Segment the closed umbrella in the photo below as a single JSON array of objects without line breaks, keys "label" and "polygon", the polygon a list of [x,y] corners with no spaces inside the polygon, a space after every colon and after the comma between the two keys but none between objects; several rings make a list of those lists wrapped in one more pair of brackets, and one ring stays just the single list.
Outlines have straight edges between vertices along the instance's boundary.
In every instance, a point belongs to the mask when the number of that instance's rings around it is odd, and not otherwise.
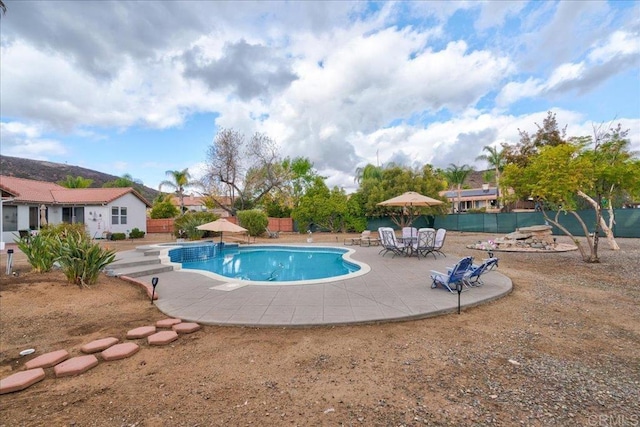
[{"label": "closed umbrella", "polygon": [[45,205],[44,204],[40,206],[40,225],[41,227],[47,225],[46,212],[47,209]]},{"label": "closed umbrella", "polygon": [[220,240],[222,243],[222,232],[238,233],[245,232],[248,230],[240,226],[230,222],[225,219],[220,219],[207,223],[206,223],[196,227],[199,230],[219,232],[221,233]]}]

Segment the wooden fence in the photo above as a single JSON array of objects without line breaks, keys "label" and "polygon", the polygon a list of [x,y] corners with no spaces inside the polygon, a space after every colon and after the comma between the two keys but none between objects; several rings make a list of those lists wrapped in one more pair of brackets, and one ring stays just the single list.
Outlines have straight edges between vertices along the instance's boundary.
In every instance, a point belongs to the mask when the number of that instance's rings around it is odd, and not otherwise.
[{"label": "wooden fence", "polygon": [[[147,227],[147,233],[173,233],[174,229],[174,218],[164,219],[153,219],[147,218],[146,229]],[[292,218],[271,218],[270,216],[268,226],[269,230],[273,232],[293,232],[294,230]],[[237,217],[227,217],[226,220],[236,224],[238,223]]]}]

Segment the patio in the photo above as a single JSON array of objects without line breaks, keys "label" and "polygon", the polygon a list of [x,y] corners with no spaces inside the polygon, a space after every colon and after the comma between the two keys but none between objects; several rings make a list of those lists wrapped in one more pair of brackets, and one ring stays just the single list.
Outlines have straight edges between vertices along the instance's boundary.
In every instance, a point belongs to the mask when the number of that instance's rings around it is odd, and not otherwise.
[{"label": "patio", "polygon": [[[356,247],[352,259],[366,263],[371,267],[371,272],[360,277],[340,279],[327,283],[308,285],[238,285],[238,281],[218,281],[204,275],[186,270],[163,272],[135,278],[141,282],[150,284],[153,277],[158,277],[156,306],[166,315],[202,324],[271,327],[298,327],[400,321],[429,317],[457,311],[458,295],[439,288],[431,289],[430,270],[444,271],[459,259],[455,256],[420,259],[379,255],[380,247]],[[461,304],[463,308],[488,302],[508,294],[512,288],[512,281],[498,271],[491,271],[484,276],[485,285],[461,293]],[[322,243],[313,245],[337,246]]]}]

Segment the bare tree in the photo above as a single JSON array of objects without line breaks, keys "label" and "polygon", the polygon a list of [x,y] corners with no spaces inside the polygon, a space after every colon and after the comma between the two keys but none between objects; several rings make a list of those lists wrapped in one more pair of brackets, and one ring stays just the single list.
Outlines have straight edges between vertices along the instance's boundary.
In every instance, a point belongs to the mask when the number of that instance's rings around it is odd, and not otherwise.
[{"label": "bare tree", "polygon": [[[286,181],[287,176],[284,172],[275,142],[265,135],[258,133],[254,134],[248,144],[242,134],[231,129],[222,129],[216,136],[207,153],[207,172],[203,180],[207,194],[216,204],[234,215],[236,211],[252,208],[267,194],[272,190],[281,186]],[[222,197],[228,197],[231,203],[225,203]]]}]

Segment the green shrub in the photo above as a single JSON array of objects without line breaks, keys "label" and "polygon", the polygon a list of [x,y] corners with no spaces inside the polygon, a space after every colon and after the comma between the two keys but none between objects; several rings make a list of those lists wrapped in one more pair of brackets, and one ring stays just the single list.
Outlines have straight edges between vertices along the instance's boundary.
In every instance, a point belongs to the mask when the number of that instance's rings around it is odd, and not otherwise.
[{"label": "green shrub", "polygon": [[133,239],[142,238],[145,236],[145,232],[142,231],[137,228],[133,228],[130,233],[129,236],[129,237]]},{"label": "green shrub", "polygon": [[250,210],[238,211],[237,215],[240,225],[244,228],[248,230],[249,235],[253,236],[257,236],[264,233],[268,224],[268,219],[267,215],[263,211],[255,209]]},{"label": "green shrub", "polygon": [[197,240],[202,238],[207,232],[199,230],[196,227],[203,224],[214,221],[218,218],[216,214],[209,212],[195,212],[189,211],[177,218],[174,222],[174,234],[178,237],[183,238],[185,237],[191,240]]},{"label": "green shrub", "polygon": [[118,233],[112,233],[111,236],[111,240],[115,241],[118,240],[125,240],[126,238],[126,234],[124,233],[120,233],[120,232]]},{"label": "green shrub", "polygon": [[75,284],[81,287],[87,287],[93,285],[97,282],[100,273],[104,268],[115,260],[115,251],[101,248],[99,244],[92,243],[91,240],[81,233],[71,233],[60,241],[60,254],[58,261],[69,283]]},{"label": "green shrub", "polygon": [[150,212],[150,218],[155,219],[174,218],[180,214],[179,208],[174,205],[169,201],[162,201],[154,204]]},{"label": "green shrub", "polygon": [[20,239],[17,243],[18,248],[25,254],[29,263],[36,272],[43,273],[47,272],[51,270],[59,255],[60,251],[60,241],[57,235],[44,233],[40,233],[36,235]]}]

